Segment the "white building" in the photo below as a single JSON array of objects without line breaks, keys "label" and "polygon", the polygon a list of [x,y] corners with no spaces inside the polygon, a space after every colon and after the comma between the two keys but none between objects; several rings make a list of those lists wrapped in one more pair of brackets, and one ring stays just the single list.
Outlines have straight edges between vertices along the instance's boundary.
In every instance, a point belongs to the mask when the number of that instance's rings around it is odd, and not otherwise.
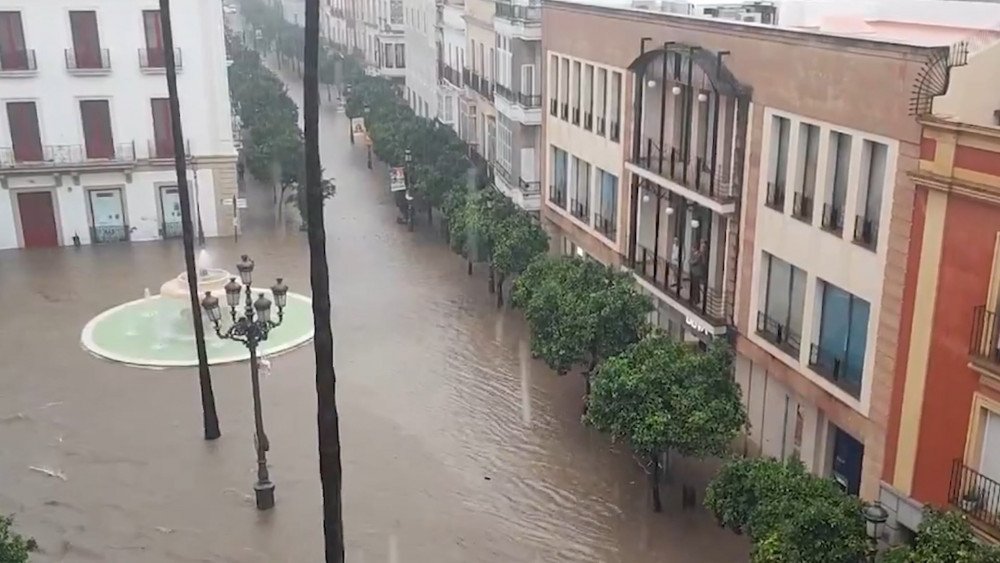
[{"label": "white building", "polygon": [[474,133],[466,130],[467,120],[461,118],[464,110],[466,67],[466,28],[464,16],[464,2],[452,0],[444,3],[440,9],[438,25],[438,41],[440,45],[439,62],[439,78],[438,95],[439,99],[438,118],[441,122],[449,125],[454,129],[461,139],[467,142],[475,138]]},{"label": "white building", "polygon": [[[84,5],[74,0],[47,0],[40,2],[0,1],[0,248],[37,247],[121,240],[147,240],[180,235],[180,212],[173,162],[173,140],[164,71],[163,40],[156,0],[93,0]],[[181,108],[195,212],[206,236],[214,236],[232,226],[232,209],[218,203],[233,198],[237,185],[221,1],[175,0],[172,7]]]},{"label": "white building", "polygon": [[412,0],[406,4],[404,13],[405,33],[405,53],[407,57],[405,72],[406,92],[407,101],[418,116],[430,119],[438,118],[438,71],[437,32],[436,28],[438,12],[434,0]]}]

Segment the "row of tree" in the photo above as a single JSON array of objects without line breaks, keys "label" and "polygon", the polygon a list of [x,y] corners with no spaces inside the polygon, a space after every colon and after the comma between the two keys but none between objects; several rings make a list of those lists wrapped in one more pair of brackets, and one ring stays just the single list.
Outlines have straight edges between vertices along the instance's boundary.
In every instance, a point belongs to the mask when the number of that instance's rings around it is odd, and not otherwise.
[{"label": "row of tree", "polygon": [[[728,462],[710,485],[706,494],[705,504],[721,525],[741,534],[747,534],[753,543],[752,560],[757,563],[856,563],[875,555],[862,512],[863,505],[857,497],[848,495],[832,480],[811,475],[798,460],[782,462],[771,459],[740,459]],[[894,548],[876,555],[880,563],[995,563],[1000,562],[1000,547],[982,545],[976,541],[968,523],[962,514],[929,509],[913,544]]]}]

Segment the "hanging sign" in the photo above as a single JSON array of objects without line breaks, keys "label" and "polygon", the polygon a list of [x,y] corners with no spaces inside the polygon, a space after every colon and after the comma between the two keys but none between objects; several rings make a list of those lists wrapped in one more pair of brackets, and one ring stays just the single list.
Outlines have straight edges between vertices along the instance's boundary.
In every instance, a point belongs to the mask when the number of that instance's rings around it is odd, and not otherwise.
[{"label": "hanging sign", "polygon": [[406,191],[405,174],[404,167],[395,167],[390,169],[390,192]]},{"label": "hanging sign", "polygon": [[365,121],[363,117],[356,117],[351,119],[352,134],[356,137],[360,136],[364,136],[366,133]]}]

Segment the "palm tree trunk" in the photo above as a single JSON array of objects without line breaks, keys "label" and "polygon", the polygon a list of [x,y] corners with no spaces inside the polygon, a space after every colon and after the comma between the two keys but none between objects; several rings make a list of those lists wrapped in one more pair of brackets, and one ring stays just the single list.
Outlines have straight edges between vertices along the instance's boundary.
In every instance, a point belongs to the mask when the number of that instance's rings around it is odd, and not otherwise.
[{"label": "palm tree trunk", "polygon": [[344,545],[342,507],[342,473],[339,432],[339,419],[336,403],[336,376],[333,361],[333,344],[328,266],[325,248],[325,228],[323,216],[322,170],[319,152],[319,95],[318,72],[319,34],[319,0],[305,0],[305,59],[303,112],[305,128],[305,150],[308,228],[316,371],[318,441],[320,476],[322,493],[326,563],[344,563]]},{"label": "palm tree trunk", "polygon": [[187,168],[184,136],[181,119],[173,45],[172,26],[169,0],[160,0],[161,25],[162,29],[172,131],[174,142],[175,166],[181,210],[182,236],[195,339],[199,370],[199,382],[203,414],[204,439],[209,440],[217,439],[221,435],[208,363],[204,329],[197,285],[197,275],[194,250],[194,232],[191,211],[190,192],[187,179]]}]

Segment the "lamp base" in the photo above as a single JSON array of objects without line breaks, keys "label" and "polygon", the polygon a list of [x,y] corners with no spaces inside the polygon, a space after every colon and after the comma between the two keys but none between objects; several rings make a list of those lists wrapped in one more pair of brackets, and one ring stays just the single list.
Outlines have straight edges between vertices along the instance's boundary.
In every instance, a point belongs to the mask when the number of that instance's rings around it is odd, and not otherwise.
[{"label": "lamp base", "polygon": [[259,481],[254,484],[254,489],[256,500],[256,506],[258,510],[267,510],[273,508],[275,504],[275,497],[274,492],[275,486],[273,482],[269,481]]}]

